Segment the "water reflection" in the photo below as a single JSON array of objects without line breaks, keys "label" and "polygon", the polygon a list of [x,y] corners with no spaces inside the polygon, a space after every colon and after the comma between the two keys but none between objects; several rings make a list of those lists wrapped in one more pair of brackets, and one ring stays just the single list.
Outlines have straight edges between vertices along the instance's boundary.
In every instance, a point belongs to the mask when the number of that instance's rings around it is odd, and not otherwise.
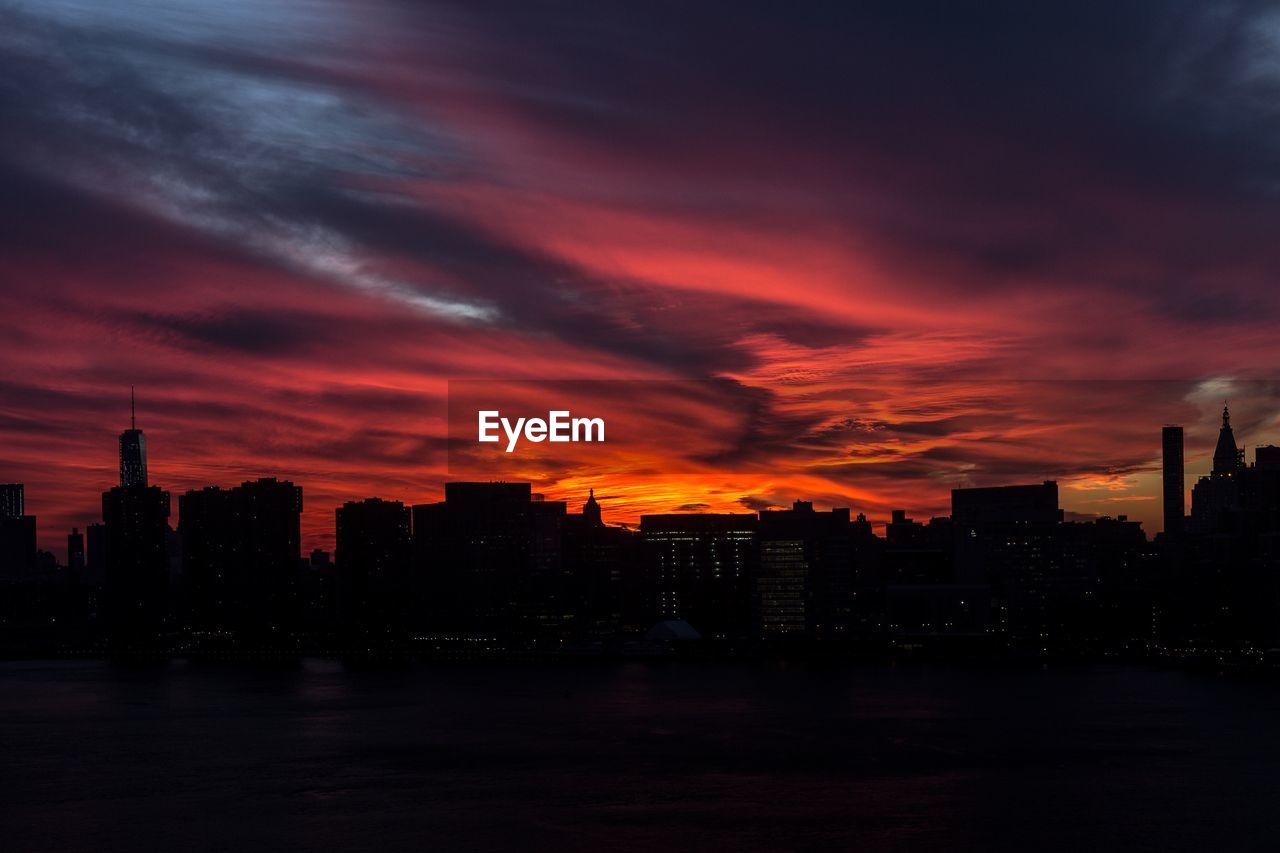
[{"label": "water reflection", "polygon": [[0,729],[6,756],[3,828],[20,849],[97,850],[106,836],[126,846],[273,849],[281,846],[499,848],[555,845],[567,850],[686,848],[1020,849],[1101,846],[1235,848],[1273,837],[1266,784],[1280,752],[1274,717],[1280,709],[1280,686],[1134,668],[1086,668],[1043,671],[874,667],[818,670],[702,665],[456,665],[355,671],[333,661],[305,660],[288,669],[196,662],[129,668],[94,662],[0,663]]}]

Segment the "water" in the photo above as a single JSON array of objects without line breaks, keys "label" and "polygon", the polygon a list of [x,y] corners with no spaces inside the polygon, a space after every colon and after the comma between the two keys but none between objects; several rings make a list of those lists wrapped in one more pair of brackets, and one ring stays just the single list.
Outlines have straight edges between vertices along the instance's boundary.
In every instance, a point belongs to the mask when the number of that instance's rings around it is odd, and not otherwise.
[{"label": "water", "polygon": [[0,837],[6,850],[403,850],[658,850],[1275,849],[1280,835],[1273,813],[1280,755],[1280,684],[1167,671],[1096,667],[1011,670],[873,666],[831,670],[699,664],[419,666],[392,671],[355,671],[319,659],[284,669],[184,663],[131,668],[100,662],[13,662],[0,664]]}]

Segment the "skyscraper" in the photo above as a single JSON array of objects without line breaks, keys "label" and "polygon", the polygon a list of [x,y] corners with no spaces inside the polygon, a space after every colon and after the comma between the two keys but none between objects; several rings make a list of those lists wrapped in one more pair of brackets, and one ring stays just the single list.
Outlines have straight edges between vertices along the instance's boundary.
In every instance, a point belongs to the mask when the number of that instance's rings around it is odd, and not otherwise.
[{"label": "skyscraper", "polygon": [[24,488],[23,484],[0,484],[0,577],[17,577],[35,564],[36,554],[36,518],[24,514]]},{"label": "skyscraper", "polygon": [[86,555],[86,581],[92,585],[104,585],[107,563],[106,551],[107,545],[107,537],[105,523],[90,523],[87,527],[85,533]]},{"label": "skyscraper", "polygon": [[1224,405],[1222,416],[1222,423],[1213,459],[1212,474],[1217,475],[1231,474],[1243,467],[1243,450],[1237,447],[1231,425],[1228,407]]},{"label": "skyscraper", "polygon": [[102,493],[104,533],[100,553],[91,553],[95,563],[104,567],[108,616],[113,642],[126,646],[136,641],[147,642],[155,637],[167,614],[170,543],[169,538],[170,494],[158,487],[148,486],[144,435],[136,426],[136,411],[131,387],[131,428],[120,434],[120,485]]},{"label": "skyscraper", "polygon": [[303,506],[302,489],[291,482],[263,477],[231,489],[212,487],[190,491],[179,497],[179,529],[182,545],[182,563],[193,624],[200,628],[230,632],[259,641],[271,637],[283,637],[293,625],[298,609],[296,574],[301,556],[300,515]]},{"label": "skyscraper", "polygon": [[145,433],[136,428],[136,410],[132,387],[131,388],[131,427],[120,434],[119,441],[120,471],[120,485],[125,487],[136,486],[146,487],[148,483]]},{"label": "skyscraper", "polygon": [[1163,511],[1165,536],[1170,537],[1180,537],[1184,529],[1185,510],[1184,433],[1182,426],[1166,425],[1162,430]]},{"label": "skyscraper", "polygon": [[1072,583],[1061,570],[1059,533],[1063,515],[1058,505],[1058,487],[1056,481],[1046,481],[1041,484],[961,489],[952,490],[952,514],[957,576],[962,584],[987,584],[991,589],[993,610],[998,626],[1006,631],[1012,647],[1043,654],[1057,640],[1050,603],[1066,583]]},{"label": "skyscraper", "polygon": [[751,597],[758,561],[758,516],[754,514],[721,514],[702,513],[642,515],[641,520],[641,548],[653,595],[654,617],[664,620],[686,620],[705,637],[733,640],[747,636],[751,622]]},{"label": "skyscraper", "polygon": [[371,642],[395,639],[405,630],[412,606],[411,561],[411,512],[400,502],[371,498],[361,501],[351,501],[336,509],[336,538],[335,561],[338,572],[339,618],[346,630],[364,635]]},{"label": "skyscraper", "polygon": [[19,577],[28,570],[35,566],[37,557],[37,542],[36,517],[28,515],[24,515],[14,518],[0,518],[0,579]]},{"label": "skyscraper", "polygon": [[81,579],[85,569],[85,543],[84,534],[77,528],[73,528],[67,539],[67,566],[75,578]]},{"label": "skyscraper", "polygon": [[0,519],[20,519],[24,514],[24,485],[20,483],[0,484]]},{"label": "skyscraper", "polygon": [[109,618],[114,641],[127,644],[135,640],[149,640],[160,627],[166,614],[169,570],[168,521],[170,514],[170,494],[158,487],[120,486],[103,493],[102,504],[105,529],[105,577]]},{"label": "skyscraper", "polygon": [[[573,594],[577,606],[577,626],[579,637],[606,637],[629,625],[632,629],[647,630],[654,621],[645,613],[638,619],[631,618],[644,606],[639,573],[634,571],[635,534],[626,528],[605,525],[602,517],[602,509],[592,490],[580,514],[567,514],[563,520],[563,569],[572,586]],[[632,607],[639,599],[641,608]]]},{"label": "skyscraper", "polygon": [[530,483],[487,482],[454,482],[445,484],[445,501],[413,508],[416,563],[422,604],[432,615],[432,623],[450,632],[529,640],[539,634],[556,640],[562,639],[572,612],[561,549],[566,504],[532,493]]},{"label": "skyscraper", "polygon": [[1198,534],[1222,532],[1223,525],[1229,525],[1229,516],[1238,508],[1240,475],[1244,469],[1243,450],[1237,447],[1230,421],[1229,409],[1224,405],[1220,430],[1213,457],[1213,463],[1210,475],[1199,479],[1192,491],[1191,524]]},{"label": "skyscraper", "polygon": [[853,548],[853,530],[848,509],[837,508],[827,512],[816,512],[811,502],[796,500],[791,510],[764,510],[759,513],[759,563],[755,586],[755,607],[758,631],[763,636],[830,640],[846,635],[851,623]]}]

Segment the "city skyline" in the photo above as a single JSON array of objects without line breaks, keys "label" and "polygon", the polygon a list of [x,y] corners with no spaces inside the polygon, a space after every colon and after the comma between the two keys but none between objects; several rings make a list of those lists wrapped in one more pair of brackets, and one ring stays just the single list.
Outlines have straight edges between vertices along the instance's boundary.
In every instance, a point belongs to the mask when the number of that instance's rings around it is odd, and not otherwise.
[{"label": "city skyline", "polygon": [[[1196,481],[1223,469],[1226,454],[1243,465],[1253,463],[1250,452],[1263,444],[1248,445],[1235,437],[1225,402],[1211,440],[1201,430],[1193,431],[1199,450],[1186,453],[1186,431],[1181,425],[1165,424],[1153,445],[1154,461],[1142,474],[1159,489],[1154,496],[1142,496],[1139,504],[1154,504],[1134,512],[1129,501],[1120,502],[1112,512],[1081,512],[1064,503],[1066,518],[1077,520],[1122,516],[1142,524],[1148,538],[1167,529],[1170,512],[1188,516]],[[616,492],[626,495],[626,485],[593,479],[587,496],[534,482],[535,491],[549,500],[565,502],[568,506],[596,501],[595,489],[602,489],[599,498],[610,505],[609,524],[638,529],[642,515],[751,512],[785,509],[790,502],[751,506],[738,499],[721,505],[665,503],[628,504],[625,499],[618,502]],[[249,472],[218,483],[206,481],[174,487],[153,476],[147,453],[147,431],[138,425],[135,398],[131,387],[129,427],[118,434],[117,474],[113,486],[157,486],[176,497],[186,492],[230,488],[260,480],[297,481],[285,471]],[[304,551],[316,548],[333,550],[333,513],[346,503],[375,497],[417,506],[441,498],[449,482],[466,481],[461,477],[445,478],[438,491],[424,495],[380,494],[350,494],[331,506],[310,497],[301,521],[301,544]],[[898,511],[906,511],[925,518],[948,515],[950,489],[1005,485],[1018,481],[1016,477],[998,481],[989,477],[982,483],[967,481],[946,485],[941,498],[918,505],[861,506],[852,500],[818,499],[806,494],[790,494],[789,501],[803,501],[823,509],[844,508],[866,515],[875,526],[887,526]],[[38,528],[40,549],[60,555],[66,547],[66,534],[72,529],[84,530],[101,520],[99,502],[93,511],[62,530],[43,520]],[[30,484],[22,484],[18,493],[20,504],[25,493],[25,509],[16,514],[60,520],[68,513],[36,511],[42,502],[32,505]],[[526,478],[500,471],[477,480],[492,482],[523,482]],[[1174,481],[1182,482],[1182,499],[1175,509],[1168,501]],[[1173,467],[1166,467],[1165,455],[1175,452]],[[1049,475],[1044,478],[1058,483],[1059,478]],[[1224,450],[1226,440],[1234,450]],[[512,470],[521,470],[519,461]]]},{"label": "city skyline", "polygon": [[1280,532],[1280,446],[1259,445],[1250,464],[1224,404],[1210,472],[1194,479],[1190,515],[1185,514],[1184,433],[1174,425],[1161,428],[1161,480],[1172,534],[1152,539],[1126,514],[1078,519],[1063,510],[1057,481],[952,488],[948,514],[922,519],[895,508],[880,537],[866,514],[798,498],[788,506],[729,513],[701,511],[645,513],[633,529],[608,524],[593,488],[577,513],[519,480],[450,481],[441,500],[417,503],[373,497],[345,502],[334,511],[335,548],[303,549],[304,487],[272,477],[172,494],[151,482],[137,420],[120,434],[120,484],[102,492],[102,522],[68,533],[65,566],[36,546],[37,517],[26,513],[23,484],[0,485],[0,581],[5,593],[0,623],[7,642],[43,648],[91,647],[125,653],[173,652],[298,654],[306,649],[354,654],[662,656],[695,649],[727,657],[783,652],[1061,657],[1114,655],[1195,660],[1205,650],[1258,663],[1274,648]]}]

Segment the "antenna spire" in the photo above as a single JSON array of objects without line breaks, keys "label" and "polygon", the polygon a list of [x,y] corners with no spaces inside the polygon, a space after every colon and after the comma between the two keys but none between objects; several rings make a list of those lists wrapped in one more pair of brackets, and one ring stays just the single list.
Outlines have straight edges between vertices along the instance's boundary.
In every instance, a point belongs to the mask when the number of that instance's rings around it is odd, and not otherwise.
[{"label": "antenna spire", "polygon": [[131,383],[131,429],[136,429],[136,406],[134,386]]}]

